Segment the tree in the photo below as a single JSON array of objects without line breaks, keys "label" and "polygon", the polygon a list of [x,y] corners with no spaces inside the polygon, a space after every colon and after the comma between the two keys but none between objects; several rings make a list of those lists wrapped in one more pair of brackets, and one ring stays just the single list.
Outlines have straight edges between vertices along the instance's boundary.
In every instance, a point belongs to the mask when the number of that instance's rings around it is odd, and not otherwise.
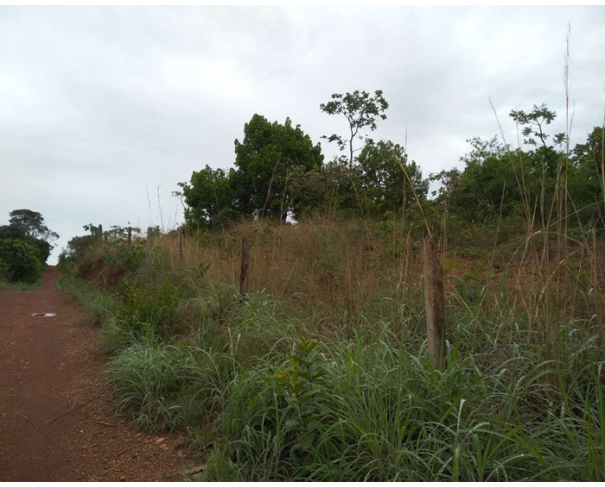
[{"label": "tree", "polygon": [[595,127],[588,135],[585,143],[575,145],[571,155],[571,171],[569,176],[568,189],[576,207],[581,210],[580,215],[584,221],[597,216],[599,212],[603,215],[605,202],[603,194],[605,183],[605,176],[603,172],[605,168],[605,153],[604,149],[605,131],[604,127]]},{"label": "tree", "polygon": [[[431,177],[442,184],[436,204],[443,207],[447,198],[448,210],[461,221],[472,223],[487,224],[495,222],[500,216],[504,218],[523,215],[537,223],[548,224],[562,217],[558,212],[563,211],[554,202],[557,197],[569,198],[574,214],[573,221],[583,223],[599,217],[603,210],[602,175],[601,176],[603,132],[597,126],[588,137],[586,143],[576,145],[568,161],[565,153],[551,145],[542,144],[527,150],[518,149],[513,152],[495,138],[487,141],[478,138],[470,139],[471,151],[460,159],[466,165],[462,172],[455,170],[441,173]],[[546,141],[547,135],[537,130],[542,136],[539,140]],[[567,177],[565,186],[560,182]],[[563,187],[566,193],[562,197]]]},{"label": "tree", "polygon": [[376,120],[378,119],[386,120],[385,112],[388,108],[389,104],[383,96],[382,90],[376,90],[373,96],[364,91],[357,90],[352,93],[340,94],[333,94],[329,102],[320,104],[320,110],[329,115],[342,115],[346,118],[349,125],[349,133],[348,138],[336,134],[321,137],[326,139],[330,142],[336,142],[340,150],[344,151],[348,145],[349,151],[349,157],[348,161],[349,169],[352,168],[354,160],[354,142],[355,138],[363,140],[362,129],[369,128],[371,132],[377,129]]},{"label": "tree", "polygon": [[26,236],[51,242],[59,238],[58,234],[50,230],[44,223],[44,219],[40,213],[27,209],[11,210],[10,215],[9,224],[17,228],[22,229]]},{"label": "tree", "polygon": [[186,222],[196,228],[211,228],[232,218],[235,201],[235,192],[232,186],[233,169],[228,175],[221,169],[213,169],[207,165],[203,170],[193,172],[189,183],[178,183],[183,192],[176,192],[177,195],[183,196],[186,204],[185,217]]},{"label": "tree", "polygon": [[44,269],[43,264],[40,260],[38,255],[38,251],[35,247],[24,241],[15,239],[5,239],[0,241],[0,261],[3,262],[4,273],[10,282],[19,282],[34,283],[42,274]]},{"label": "tree", "polygon": [[282,124],[275,122],[271,123],[263,116],[255,114],[244,127],[244,137],[242,141],[235,139],[236,169],[229,177],[231,186],[235,192],[235,208],[245,214],[271,215],[285,220],[289,210],[295,211],[292,198],[291,178],[294,172],[306,173],[323,165],[323,157],[320,144],[314,145],[310,137],[303,132],[299,125],[294,127],[289,118]]},{"label": "tree", "polygon": [[[545,148],[547,145],[545,140],[549,137],[544,131],[544,127],[552,123],[556,117],[556,112],[549,110],[544,103],[539,106],[534,105],[532,111],[527,113],[522,110],[511,110],[510,116],[518,125],[522,127],[522,134],[525,138],[524,143],[530,145],[537,146],[536,140],[532,137],[537,137]],[[562,144],[566,138],[565,134],[560,133],[555,136],[555,144]]]},{"label": "tree", "polygon": [[[462,172],[456,169],[442,172],[436,175],[432,175],[430,179],[442,183],[435,203],[443,208],[447,205],[448,211],[460,221],[471,223],[487,224],[495,220],[502,210],[502,216],[506,217],[514,211],[521,202],[521,194],[511,162],[507,147],[500,143],[496,137],[487,141],[477,137],[466,141],[471,145],[471,151],[459,159],[466,164]],[[501,208],[503,187],[505,194],[504,207]],[[514,160],[520,160],[519,154],[515,154]]]},{"label": "tree", "polygon": [[53,247],[51,242],[59,238],[59,235],[49,229],[44,223],[44,219],[40,213],[25,209],[20,210],[15,210],[9,213],[9,225],[4,225],[0,226],[0,239],[10,239],[23,241],[35,248],[40,261],[44,264],[48,258]]},{"label": "tree", "polygon": [[298,218],[318,213],[346,212],[356,214],[359,209],[359,205],[351,182],[359,179],[359,168],[355,167],[351,171],[336,158],[327,163],[308,172],[296,171],[292,174],[290,186],[292,190],[292,198],[294,202],[294,212]]},{"label": "tree", "polygon": [[422,179],[421,170],[413,160],[410,164],[403,147],[390,141],[380,141],[376,143],[369,141],[364,147],[357,160],[360,170],[361,189],[365,203],[370,206],[371,213],[377,214],[382,217],[388,212],[398,212],[404,205],[409,208],[415,201],[414,191],[420,200],[424,200],[428,191],[428,181]]}]

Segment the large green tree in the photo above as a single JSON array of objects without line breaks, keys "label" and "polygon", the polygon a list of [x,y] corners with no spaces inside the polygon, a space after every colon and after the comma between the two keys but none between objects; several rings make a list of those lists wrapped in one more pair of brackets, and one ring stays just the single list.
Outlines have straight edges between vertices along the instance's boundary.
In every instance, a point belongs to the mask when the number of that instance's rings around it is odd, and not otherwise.
[{"label": "large green tree", "polygon": [[388,212],[397,212],[404,207],[408,208],[415,203],[415,199],[425,200],[428,189],[428,180],[423,180],[421,170],[414,161],[409,162],[403,147],[390,141],[380,141],[376,143],[369,141],[362,150],[357,159],[359,169],[360,189],[365,204],[369,213],[381,217]]},{"label": "large green tree", "polygon": [[263,116],[255,114],[244,127],[244,137],[242,141],[235,139],[236,169],[230,176],[230,183],[235,192],[235,208],[245,214],[257,214],[261,217],[268,215],[285,219],[289,211],[293,211],[296,218],[296,206],[293,201],[291,179],[294,173],[307,173],[322,165],[323,157],[320,144],[313,144],[311,138],[303,132],[299,125],[293,126],[289,118],[284,123],[270,122]]}]

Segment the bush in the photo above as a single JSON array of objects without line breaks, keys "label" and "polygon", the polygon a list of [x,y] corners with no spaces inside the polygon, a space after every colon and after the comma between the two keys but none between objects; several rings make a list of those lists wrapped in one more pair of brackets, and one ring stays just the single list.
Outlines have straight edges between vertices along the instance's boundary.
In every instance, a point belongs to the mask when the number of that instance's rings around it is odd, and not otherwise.
[{"label": "bush", "polygon": [[10,282],[19,282],[33,283],[43,275],[44,267],[39,257],[39,252],[37,248],[20,240],[7,239],[5,240],[0,240],[0,259],[9,267],[6,276]]},{"label": "bush", "polygon": [[132,272],[136,271],[142,267],[145,259],[145,255],[143,249],[132,246],[130,247],[123,245],[116,245],[112,252],[107,252],[104,257],[107,263],[118,266],[125,266]]},{"label": "bush", "polygon": [[171,332],[175,332],[175,328],[177,317],[177,311],[180,300],[177,288],[167,279],[159,288],[148,283],[139,283],[133,280],[126,280],[120,293],[124,301],[116,309],[116,324],[136,340],[151,333],[156,336],[165,337],[169,336]]}]

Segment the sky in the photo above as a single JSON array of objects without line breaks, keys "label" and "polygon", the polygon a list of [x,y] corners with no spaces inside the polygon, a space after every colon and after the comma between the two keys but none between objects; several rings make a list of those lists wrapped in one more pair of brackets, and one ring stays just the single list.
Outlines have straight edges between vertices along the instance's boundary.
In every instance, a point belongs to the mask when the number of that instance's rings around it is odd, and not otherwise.
[{"label": "sky", "polygon": [[323,114],[318,107],[334,93],[381,89],[390,106],[385,119],[371,137],[407,144],[408,156],[419,164],[425,175],[463,165],[458,159],[469,150],[467,138],[496,136],[500,131],[489,101],[493,103],[509,143],[517,144],[516,128],[508,114],[511,109],[531,110],[533,104],[546,103],[560,115],[549,133],[564,131],[565,98],[563,71],[567,26],[571,24],[570,98],[573,104],[572,143],[581,142],[593,126],[602,125],[605,102],[605,7],[425,7],[336,8],[315,7],[0,7],[0,224],[7,223],[10,210],[28,208],[42,213],[49,227],[61,235],[51,261],[72,236],[83,234],[82,226],[88,224],[172,227],[183,220],[181,203],[171,193],[203,166],[226,168],[234,166],[234,139],[242,138],[244,124],[256,113],[283,123],[288,116],[316,141],[320,141],[327,161],[337,154],[337,148],[320,139],[322,135],[346,132],[346,120]]}]

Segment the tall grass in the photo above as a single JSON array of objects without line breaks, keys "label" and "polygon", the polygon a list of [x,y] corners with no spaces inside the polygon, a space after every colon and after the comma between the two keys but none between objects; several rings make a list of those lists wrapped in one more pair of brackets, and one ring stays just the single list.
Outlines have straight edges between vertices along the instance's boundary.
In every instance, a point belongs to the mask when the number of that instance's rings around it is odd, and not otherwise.
[{"label": "tall grass", "polygon": [[[570,244],[565,273],[556,281],[561,264],[544,261],[535,239],[498,247],[503,266],[491,266],[492,249],[469,246],[457,249],[453,241],[443,262],[448,274],[446,312],[448,357],[444,371],[435,371],[426,357],[422,290],[416,254],[412,239],[394,248],[391,235],[378,225],[372,238],[358,236],[355,222],[328,224],[322,220],[293,226],[247,224],[220,235],[191,236],[184,241],[184,262],[179,262],[176,241],[171,234],[156,238],[151,263],[129,271],[125,280],[145,295],[159,296],[166,285],[177,290],[180,302],[152,298],[135,301],[122,284],[115,287],[118,303],[109,308],[102,326],[104,335],[125,335],[121,346],[105,348],[115,354],[107,369],[123,413],[131,416],[138,428],[154,431],[184,429],[208,463],[206,480],[449,480],[472,481],[517,480],[605,480],[604,325],[600,315],[603,301],[591,270],[594,247]],[[235,288],[240,232],[254,237],[251,264],[253,293],[242,302]],[[109,276],[106,266],[122,267],[120,242],[93,249],[86,264]],[[322,274],[314,267],[321,258],[331,273]],[[157,316],[165,316],[163,326],[155,326]],[[124,313],[134,316],[132,324],[124,320]],[[302,252],[307,243],[316,251]],[[147,312],[136,315],[141,305]]]},{"label": "tall grass", "polygon": [[103,288],[91,288],[85,281],[73,277],[68,274],[61,277],[57,283],[57,288],[62,291],[78,300],[90,324],[97,326],[105,325],[112,317],[117,301],[115,294],[108,290]]}]

